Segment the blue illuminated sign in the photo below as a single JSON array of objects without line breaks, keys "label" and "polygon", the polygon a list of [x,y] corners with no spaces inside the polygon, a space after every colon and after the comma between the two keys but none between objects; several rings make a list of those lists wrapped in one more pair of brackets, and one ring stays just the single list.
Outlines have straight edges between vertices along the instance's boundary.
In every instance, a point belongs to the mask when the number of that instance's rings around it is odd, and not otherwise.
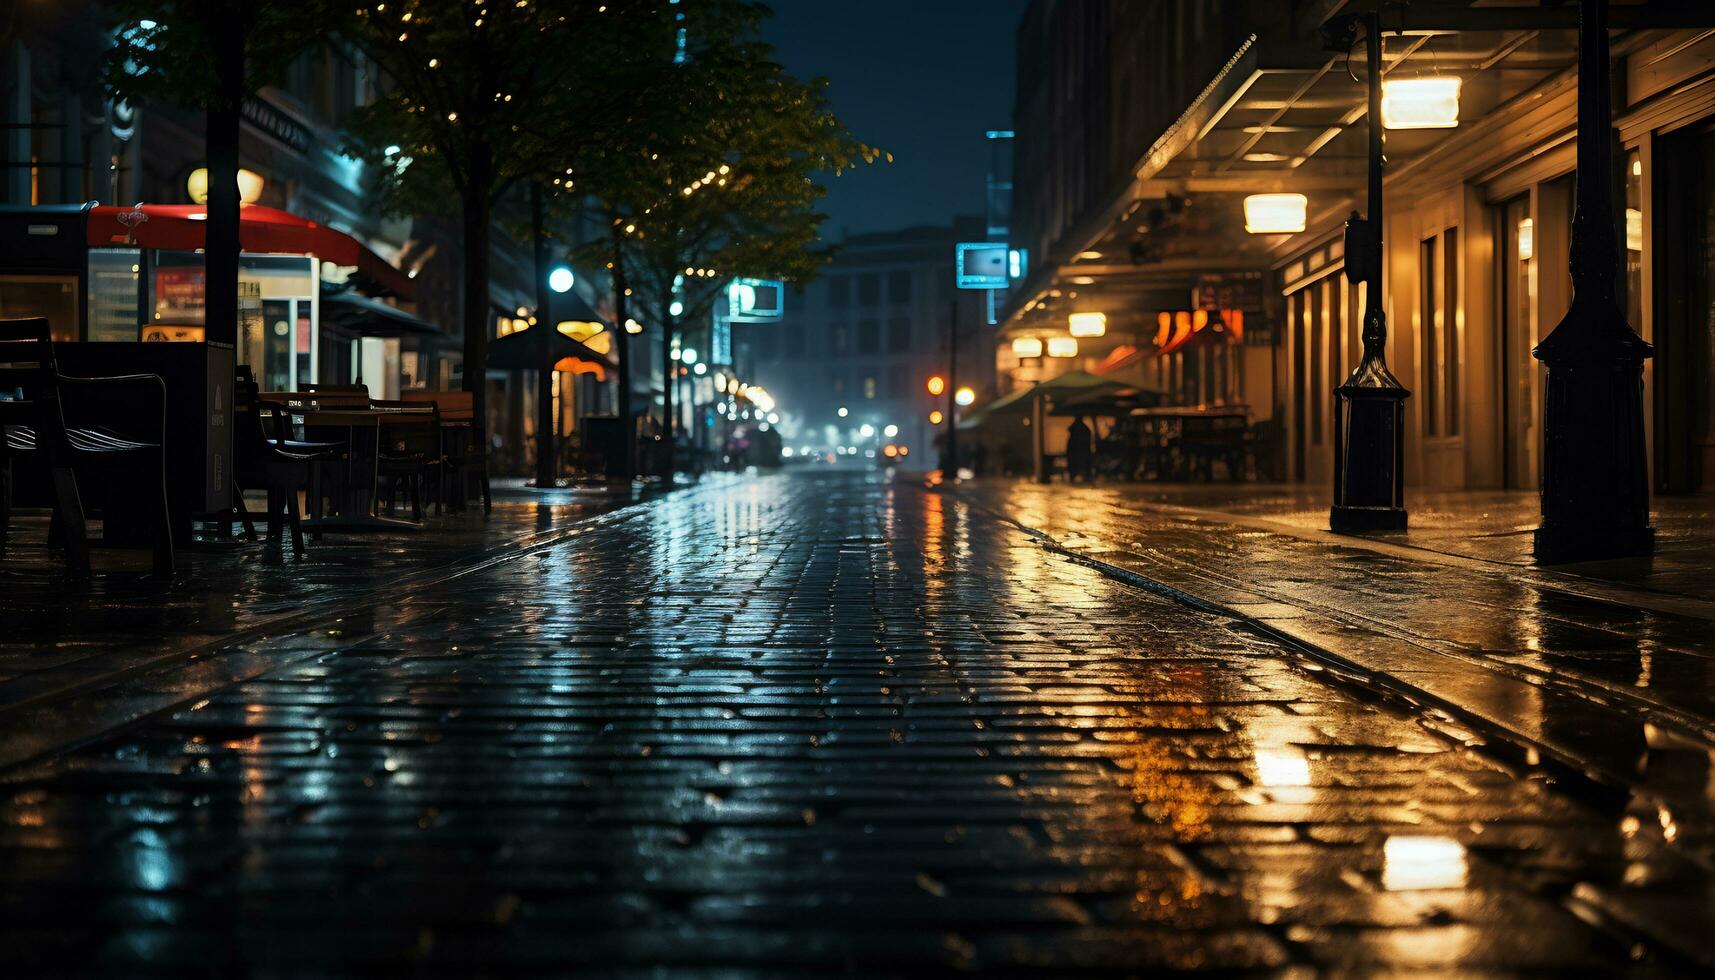
[{"label": "blue illuminated sign", "polygon": [[749,278],[736,278],[729,283],[727,292],[728,300],[728,318],[733,322],[750,323],[779,321],[783,314],[784,287],[781,281]]},{"label": "blue illuminated sign", "polygon": [[1005,243],[989,242],[956,243],[955,264],[956,286],[961,289],[987,289],[1002,288],[1008,285],[1008,248]]},{"label": "blue illuminated sign", "polygon": [[1028,274],[1028,249],[1010,249],[1008,253],[1008,273],[1011,279],[1022,279]]}]

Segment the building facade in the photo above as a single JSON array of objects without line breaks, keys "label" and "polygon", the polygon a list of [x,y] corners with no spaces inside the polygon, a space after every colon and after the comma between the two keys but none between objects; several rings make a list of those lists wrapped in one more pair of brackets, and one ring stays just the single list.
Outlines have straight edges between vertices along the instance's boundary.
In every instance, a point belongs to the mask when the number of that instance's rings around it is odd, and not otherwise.
[{"label": "building facade", "polygon": [[[1069,2],[1038,0],[1020,34],[1016,241],[1031,245],[1036,266],[1007,309],[997,361],[1003,373],[1049,375],[1074,367],[1135,372],[1183,403],[1241,403],[1265,435],[1273,470],[1293,480],[1331,483],[1335,437],[1331,392],[1357,364],[1362,298],[1345,276],[1344,221],[1364,205],[1366,122],[1362,39],[1334,31],[1341,15],[1374,8],[1360,3]],[[1572,298],[1568,266],[1576,141],[1576,6],[1447,4],[1385,13],[1383,79],[1458,79],[1456,126],[1386,130],[1384,289],[1388,363],[1407,389],[1405,480],[1425,488],[1535,488],[1541,481],[1544,369],[1530,352],[1564,315]],[[1715,201],[1715,42],[1707,9],[1659,4],[1614,8],[1613,56],[1618,240],[1623,243],[1622,301],[1628,320],[1657,350],[1644,375],[1653,486],[1659,493],[1715,490],[1715,409],[1711,408]],[[1112,329],[1072,364],[1029,363],[1009,355],[1011,338],[1064,335],[1069,312],[1103,310]],[[1303,231],[1247,232],[1247,199],[1264,194],[1301,194]],[[1216,342],[1197,343],[1198,322],[1231,324],[1235,310],[1242,325]]]},{"label": "building facade", "polygon": [[[779,404],[786,446],[832,452],[841,447],[857,447],[860,453],[891,443],[906,448],[907,458],[932,467],[937,436],[945,428],[930,422],[931,411],[948,411],[948,392],[931,396],[927,379],[938,375],[982,393],[993,389],[993,364],[983,295],[954,289],[955,243],[985,240],[985,219],[970,216],[943,227],[919,227],[846,237],[822,276],[806,286],[789,290],[784,315],[778,323],[733,325],[734,363],[740,374],[764,384]],[[958,356],[954,373],[949,376],[950,322],[957,324]],[[897,426],[896,436],[885,436],[889,426]]]},{"label": "building facade", "polygon": [[[243,107],[239,166],[249,173],[247,202],[276,209],[349,235],[409,278],[405,289],[386,290],[309,256],[245,255],[240,276],[247,290],[236,361],[253,367],[265,390],[293,389],[308,383],[365,383],[376,398],[396,398],[403,388],[453,389],[462,386],[462,247],[456,213],[399,218],[384,215],[375,196],[375,176],[362,162],[342,154],[342,131],[351,112],[377,95],[378,69],[351,46],[331,37],[296,59]],[[21,7],[0,57],[0,119],[5,124],[0,206],[194,204],[198,170],[204,166],[202,113],[167,104],[128,105],[110,100],[99,86],[99,63],[113,40],[115,17],[104,3],[89,1]],[[89,320],[78,333],[88,340],[138,340],[140,323],[175,321],[200,325],[200,256],[105,249],[90,253]],[[487,431],[499,472],[531,472],[535,447],[535,379],[524,372],[489,371]],[[537,297],[532,249],[510,237],[498,219],[492,233],[489,327],[491,338],[533,318]],[[561,372],[554,385],[562,434],[574,432],[581,416],[615,411],[609,387],[589,376]],[[43,284],[0,271],[0,311],[20,316],[37,310]],[[385,324],[340,315],[340,297],[349,291],[367,293],[406,314]],[[576,285],[587,306],[605,298],[604,270],[593,270]],[[502,207],[523,208],[522,194]]]}]

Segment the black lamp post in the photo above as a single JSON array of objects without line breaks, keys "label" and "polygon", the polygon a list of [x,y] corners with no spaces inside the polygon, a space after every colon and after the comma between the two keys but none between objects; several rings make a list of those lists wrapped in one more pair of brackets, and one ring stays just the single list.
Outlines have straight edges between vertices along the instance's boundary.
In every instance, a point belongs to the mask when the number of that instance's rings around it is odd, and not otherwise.
[{"label": "black lamp post", "polygon": [[1330,528],[1338,533],[1405,529],[1408,518],[1403,502],[1403,471],[1404,401],[1410,394],[1389,371],[1385,359],[1386,324],[1382,295],[1383,241],[1383,122],[1381,116],[1381,36],[1378,13],[1364,14],[1368,71],[1368,217],[1361,220],[1354,214],[1347,224],[1345,274],[1350,281],[1364,284],[1365,312],[1362,328],[1362,361],[1335,391],[1334,501],[1330,514]]},{"label": "black lamp post", "polygon": [[1612,187],[1612,119],[1606,0],[1585,0],[1580,4],[1576,205],[1570,242],[1570,265],[1575,294],[1569,312],[1532,353],[1547,366],[1544,463],[1541,493],[1542,523],[1534,535],[1537,561],[1555,563],[1649,554],[1653,547],[1642,411],[1642,363],[1654,350],[1626,322],[1616,295],[1618,248]]}]

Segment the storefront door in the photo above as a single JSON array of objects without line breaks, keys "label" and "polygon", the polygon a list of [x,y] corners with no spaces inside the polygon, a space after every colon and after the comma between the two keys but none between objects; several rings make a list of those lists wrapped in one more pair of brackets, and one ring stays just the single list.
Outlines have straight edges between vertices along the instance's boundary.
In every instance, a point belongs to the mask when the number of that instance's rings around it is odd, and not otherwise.
[{"label": "storefront door", "polygon": [[1715,491],[1715,373],[1715,127],[1704,127],[1660,140],[1661,157],[1655,199],[1684,203],[1658,211],[1662,240],[1677,246],[1658,250],[1660,274],[1656,308],[1656,486],[1659,491],[1671,493]]},{"label": "storefront door", "polygon": [[1537,340],[1537,328],[1533,318],[1536,304],[1535,226],[1528,193],[1507,202],[1497,209],[1497,267],[1499,333],[1504,485],[1513,489],[1535,489],[1539,484],[1540,447],[1538,368],[1531,352]]}]

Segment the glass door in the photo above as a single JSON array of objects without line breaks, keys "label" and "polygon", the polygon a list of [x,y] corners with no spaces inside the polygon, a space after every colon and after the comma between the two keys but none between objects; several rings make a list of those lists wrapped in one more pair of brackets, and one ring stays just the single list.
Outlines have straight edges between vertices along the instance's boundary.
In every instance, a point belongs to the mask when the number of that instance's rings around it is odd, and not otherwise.
[{"label": "glass door", "polygon": [[1500,369],[1504,479],[1506,488],[1529,489],[1538,486],[1539,472],[1540,430],[1537,423],[1538,403],[1536,387],[1538,368],[1531,352],[1535,343],[1534,315],[1536,288],[1534,255],[1535,247],[1535,228],[1528,194],[1510,200],[1497,209],[1500,226],[1497,232]]}]

